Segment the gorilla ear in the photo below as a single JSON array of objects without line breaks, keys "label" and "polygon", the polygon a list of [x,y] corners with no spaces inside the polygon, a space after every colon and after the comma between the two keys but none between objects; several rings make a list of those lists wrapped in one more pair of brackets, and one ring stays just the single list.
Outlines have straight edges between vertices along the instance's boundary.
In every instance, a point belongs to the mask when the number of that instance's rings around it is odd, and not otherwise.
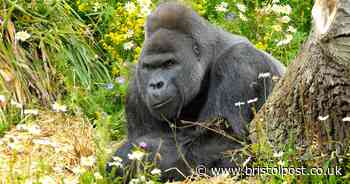
[{"label": "gorilla ear", "polygon": [[195,40],[193,46],[193,51],[198,58],[200,55],[200,50],[199,45]]}]

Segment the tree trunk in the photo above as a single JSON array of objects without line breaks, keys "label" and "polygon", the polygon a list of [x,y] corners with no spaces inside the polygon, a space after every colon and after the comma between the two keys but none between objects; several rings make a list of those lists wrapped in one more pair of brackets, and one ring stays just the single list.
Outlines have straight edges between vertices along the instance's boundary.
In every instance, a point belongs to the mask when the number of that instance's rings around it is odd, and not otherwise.
[{"label": "tree trunk", "polygon": [[299,54],[293,63],[290,64],[285,75],[276,85],[272,94],[264,106],[259,112],[250,125],[250,135],[253,143],[261,143],[265,135],[265,142],[272,146],[276,150],[281,150],[288,144],[292,143],[297,150],[300,150],[300,155],[310,151],[314,154],[321,155],[328,155],[332,152],[340,153],[349,150],[350,124],[350,0],[316,0],[312,11],[313,17],[313,27],[308,39],[302,47]]}]

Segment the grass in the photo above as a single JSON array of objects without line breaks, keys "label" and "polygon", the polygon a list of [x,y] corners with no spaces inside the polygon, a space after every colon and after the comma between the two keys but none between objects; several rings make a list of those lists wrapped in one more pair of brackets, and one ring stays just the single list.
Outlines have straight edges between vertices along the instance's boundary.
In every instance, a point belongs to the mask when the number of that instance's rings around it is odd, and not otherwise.
[{"label": "grass", "polygon": [[[57,182],[63,179],[68,180],[79,180],[79,174],[77,170],[79,167],[81,158],[92,157],[96,157],[96,148],[94,138],[92,125],[84,118],[57,113],[40,111],[38,116],[32,117],[28,117],[29,122],[25,124],[19,124],[10,131],[8,131],[4,137],[0,139],[0,171],[0,177],[4,183],[23,183],[29,181],[41,181],[45,177],[50,178]],[[92,164],[91,168],[85,168],[90,170],[95,168]]]}]

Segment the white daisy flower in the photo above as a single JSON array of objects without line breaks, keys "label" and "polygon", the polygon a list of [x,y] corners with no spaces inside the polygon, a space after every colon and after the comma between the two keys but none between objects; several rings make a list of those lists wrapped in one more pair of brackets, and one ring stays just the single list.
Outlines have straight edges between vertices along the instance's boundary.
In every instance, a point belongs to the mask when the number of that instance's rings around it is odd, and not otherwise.
[{"label": "white daisy flower", "polygon": [[5,103],[6,101],[6,97],[4,95],[0,95],[0,103]]},{"label": "white daisy flower", "polygon": [[30,134],[35,135],[40,135],[41,131],[40,127],[37,125],[32,125],[28,127],[27,130]]},{"label": "white daisy flower", "polygon": [[237,102],[236,101],[235,106],[241,107],[239,106],[245,105],[245,102]]},{"label": "white daisy flower", "polygon": [[53,104],[52,103],[52,108],[54,112],[67,112],[67,106],[66,105],[62,105],[56,102]]},{"label": "white daisy flower", "polygon": [[56,184],[56,182],[54,178],[50,176],[43,176],[45,177],[41,177],[39,180],[40,183],[43,184]]},{"label": "white daisy flower", "polygon": [[281,21],[279,22],[285,23],[289,23],[291,19],[290,18],[289,16],[284,16],[279,19]]},{"label": "white daisy flower", "polygon": [[245,167],[250,161],[251,159],[250,155],[243,163],[243,167]]},{"label": "white daisy flower", "polygon": [[346,117],[341,120],[344,122],[350,122],[350,117]]},{"label": "white daisy flower", "polygon": [[289,26],[287,30],[289,32],[293,33],[297,32],[297,28],[296,30],[293,26]]},{"label": "white daisy flower", "polygon": [[100,180],[104,179],[103,178],[103,177],[99,172],[95,172],[94,175],[95,179]]},{"label": "white daisy flower", "polygon": [[94,165],[96,161],[96,157],[92,155],[91,156],[85,157],[81,157],[80,162],[81,165],[86,167],[90,167],[94,166]]},{"label": "white daisy flower", "polygon": [[281,166],[284,166],[285,164],[285,162],[281,160],[277,163],[277,164]]},{"label": "white daisy flower", "polygon": [[273,155],[273,157],[277,157],[278,158],[283,156],[284,152],[282,151],[278,152],[275,152]]},{"label": "white daisy flower", "polygon": [[147,7],[151,6],[152,3],[151,0],[137,0],[138,4],[141,6],[146,6]]},{"label": "white daisy flower", "polygon": [[123,46],[124,50],[131,50],[134,46],[134,44],[131,40],[130,42],[124,43]]},{"label": "white daisy flower", "polygon": [[10,104],[15,107],[21,109],[23,108],[23,104],[17,102],[13,100],[11,100]]},{"label": "white daisy flower", "polygon": [[286,45],[290,43],[293,39],[293,35],[289,34],[287,34],[285,39],[278,42],[277,45],[278,46]]},{"label": "white daisy flower", "polygon": [[33,142],[34,144],[43,145],[52,145],[52,142],[48,139],[34,139]]},{"label": "white daisy flower", "polygon": [[320,116],[317,118],[321,121],[324,121],[328,119],[329,117],[329,115],[325,115],[327,116]]},{"label": "white daisy flower", "polygon": [[126,38],[132,38],[134,35],[134,31],[131,29],[129,29],[126,34]]},{"label": "white daisy flower", "polygon": [[15,34],[15,38],[16,40],[25,41],[31,37],[31,35],[25,31],[20,31]]},{"label": "white daisy flower", "polygon": [[39,114],[39,110],[37,109],[25,109],[24,112],[24,114],[34,115],[38,115]]},{"label": "white daisy flower", "polygon": [[248,21],[248,19],[241,11],[239,14],[240,19],[243,21]]},{"label": "white daisy flower", "polygon": [[216,6],[215,9],[216,11],[221,12],[227,12],[228,11],[227,7],[228,9],[228,3],[224,2],[222,2]]},{"label": "white daisy flower", "polygon": [[157,168],[156,168],[152,170],[151,173],[153,175],[160,175],[161,174],[161,170]]},{"label": "white daisy flower", "polygon": [[292,8],[288,5],[283,6],[281,5],[273,4],[273,6],[271,8],[272,11],[278,14],[285,14],[289,15],[292,11]]},{"label": "white daisy flower", "polygon": [[78,177],[70,178],[64,178],[63,181],[64,184],[79,184],[79,175]]},{"label": "white daisy flower", "polygon": [[144,17],[148,16],[151,12],[151,9],[148,7],[143,7],[142,5],[141,9],[141,13],[143,17]]},{"label": "white daisy flower", "polygon": [[80,167],[80,165],[75,166],[73,169],[72,167],[72,172],[77,175],[80,175],[85,173],[86,171],[87,170],[83,167]]},{"label": "white daisy flower", "polygon": [[237,7],[239,11],[244,12],[242,13],[246,12],[247,8],[244,4],[238,3],[237,2],[236,7]]},{"label": "white daisy flower", "polygon": [[271,76],[272,75],[268,72],[266,73],[261,73],[258,75],[258,79],[263,78],[267,78]]},{"label": "white daisy flower", "polygon": [[258,101],[258,98],[253,98],[255,99],[248,100],[247,103],[248,104],[254,103]]},{"label": "white daisy flower", "polygon": [[145,155],[145,153],[141,151],[137,151],[139,150],[135,151],[134,151],[130,154],[128,154],[128,158],[131,160],[136,160],[141,161]]},{"label": "white daisy flower", "polygon": [[124,7],[124,8],[129,14],[135,12],[136,8],[135,4],[134,3],[129,1],[130,2],[127,2]]}]

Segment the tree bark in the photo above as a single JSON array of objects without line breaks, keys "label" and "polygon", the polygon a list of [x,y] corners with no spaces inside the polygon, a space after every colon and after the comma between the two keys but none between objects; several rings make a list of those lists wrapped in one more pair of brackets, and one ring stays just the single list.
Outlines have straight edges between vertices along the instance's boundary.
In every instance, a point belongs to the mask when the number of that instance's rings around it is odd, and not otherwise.
[{"label": "tree bark", "polygon": [[294,62],[290,64],[285,75],[276,85],[272,94],[250,125],[250,136],[253,143],[266,143],[271,146],[275,150],[281,150],[288,144],[292,144],[302,154],[309,152],[319,155],[329,155],[334,151],[341,153],[349,149],[350,125],[350,0],[316,0],[312,11],[313,17],[313,27],[308,39],[302,47]]}]

